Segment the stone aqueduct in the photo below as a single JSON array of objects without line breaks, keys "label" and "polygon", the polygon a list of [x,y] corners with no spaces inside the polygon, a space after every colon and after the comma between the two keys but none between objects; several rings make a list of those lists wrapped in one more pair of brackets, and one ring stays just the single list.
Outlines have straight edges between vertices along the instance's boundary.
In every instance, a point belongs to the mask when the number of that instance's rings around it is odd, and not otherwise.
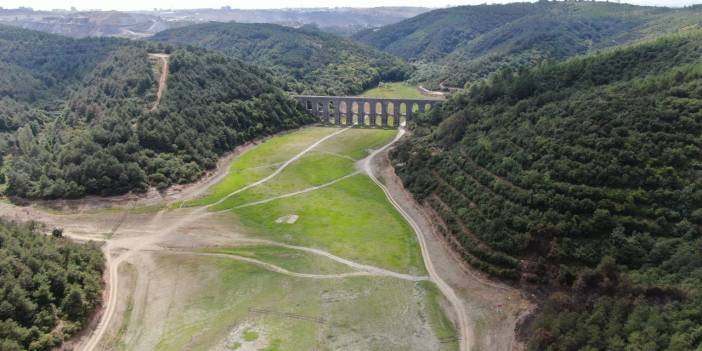
[{"label": "stone aqueduct", "polygon": [[322,123],[343,126],[380,127],[400,127],[402,117],[406,121],[412,118],[413,113],[423,112],[443,100],[427,99],[405,99],[335,96],[313,96],[298,95],[294,96],[306,111],[319,118]]}]

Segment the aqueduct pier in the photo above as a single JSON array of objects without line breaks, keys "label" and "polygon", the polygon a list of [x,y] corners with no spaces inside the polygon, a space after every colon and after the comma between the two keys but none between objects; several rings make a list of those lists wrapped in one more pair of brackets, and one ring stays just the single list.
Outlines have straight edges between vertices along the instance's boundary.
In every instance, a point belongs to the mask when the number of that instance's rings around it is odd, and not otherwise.
[{"label": "aqueduct pier", "polygon": [[429,99],[406,99],[339,96],[317,96],[297,95],[293,97],[303,106],[306,111],[319,118],[320,122],[339,126],[384,127],[399,127],[403,119],[406,121],[412,118],[413,113],[424,112],[443,100]]}]

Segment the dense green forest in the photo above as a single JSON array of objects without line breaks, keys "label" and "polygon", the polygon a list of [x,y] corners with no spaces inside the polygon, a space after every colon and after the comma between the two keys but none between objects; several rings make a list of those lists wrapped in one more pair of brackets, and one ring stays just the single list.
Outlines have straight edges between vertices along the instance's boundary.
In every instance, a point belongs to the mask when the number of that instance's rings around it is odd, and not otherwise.
[{"label": "dense green forest", "polygon": [[441,230],[473,266],[544,295],[545,301],[528,331],[530,350],[699,350],[702,346],[702,116],[702,31],[684,34],[675,34],[645,43],[521,71],[504,70],[418,118],[413,125],[413,137],[398,146],[391,154],[397,173],[416,197],[434,209],[446,225]]},{"label": "dense green forest", "polygon": [[61,344],[63,340],[80,330],[85,324],[93,311],[101,302],[101,278],[104,266],[104,259],[98,247],[92,244],[77,244],[61,237],[60,230],[55,230],[55,236],[47,236],[40,232],[35,223],[20,225],[0,220],[0,350],[7,351],[32,350],[49,350]]},{"label": "dense green forest", "polygon": [[599,2],[539,2],[498,5],[466,6],[435,10],[376,30],[370,30],[356,34],[354,38],[415,63],[419,68],[412,79],[435,86],[441,81],[450,86],[461,86],[484,77],[505,67],[517,68],[531,66],[546,60],[558,60],[578,54],[596,51],[603,48],[629,43],[636,40],[655,37],[663,34],[702,26],[702,7],[698,6],[682,9],[672,9]]},{"label": "dense green forest", "polygon": [[7,195],[31,198],[74,198],[89,194],[110,195],[191,182],[215,165],[219,155],[242,143],[257,137],[312,122],[312,118],[303,112],[294,101],[272,83],[279,79],[266,71],[220,54],[199,49],[177,49],[171,53],[167,88],[158,108],[152,111],[157,87],[156,65],[148,60],[148,51],[160,49],[161,44],[110,39],[73,39],[9,27],[0,26],[0,64],[8,73],[0,76],[0,154],[2,158],[0,184],[5,183]]},{"label": "dense green forest", "polygon": [[290,78],[285,84],[285,89],[292,92],[307,94],[334,95],[356,94],[375,86],[381,81],[397,81],[406,79],[411,72],[411,66],[397,58],[365,45],[320,31],[313,27],[292,28],[273,24],[221,23],[211,22],[163,31],[153,36],[152,40],[169,43],[189,44],[220,51],[229,56],[267,67],[271,67],[277,72]]}]

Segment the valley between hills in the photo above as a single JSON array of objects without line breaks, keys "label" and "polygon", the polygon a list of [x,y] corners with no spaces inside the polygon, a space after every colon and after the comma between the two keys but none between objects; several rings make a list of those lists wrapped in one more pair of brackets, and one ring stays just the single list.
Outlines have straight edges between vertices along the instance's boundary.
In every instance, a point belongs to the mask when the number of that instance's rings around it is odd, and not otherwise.
[{"label": "valley between hills", "polygon": [[543,2],[425,8],[250,10],[52,11],[0,9],[0,351],[82,350],[320,350],[677,351],[702,350],[702,6],[671,8],[610,2]]},{"label": "valley between hills", "polygon": [[[106,302],[96,322],[96,329],[75,345],[81,349],[230,349],[239,344],[242,349],[348,349],[449,350],[466,349],[470,346],[512,343],[494,330],[512,333],[518,316],[530,305],[517,290],[489,280],[458,262],[433,231],[431,225],[388,167],[387,148],[399,135],[392,130],[336,129],[313,127],[273,137],[243,151],[222,172],[226,176],[205,191],[206,196],[190,200],[184,197],[142,207],[138,201],[104,209],[98,203],[72,203],[80,209],[49,210],[40,206],[28,209],[2,204],[3,213],[13,219],[34,218],[51,227],[59,227],[73,240],[102,242],[107,259],[108,284]],[[454,300],[449,300],[437,285],[442,284]]]}]

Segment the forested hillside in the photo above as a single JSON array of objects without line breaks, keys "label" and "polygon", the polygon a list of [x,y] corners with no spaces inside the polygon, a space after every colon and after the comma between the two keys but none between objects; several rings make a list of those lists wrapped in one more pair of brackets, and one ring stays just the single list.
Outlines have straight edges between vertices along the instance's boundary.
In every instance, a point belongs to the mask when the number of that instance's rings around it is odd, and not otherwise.
[{"label": "forested hillside", "polygon": [[465,6],[432,11],[377,30],[370,30],[356,34],[354,38],[418,64],[420,68],[415,75],[415,80],[437,84],[442,81],[451,86],[462,86],[469,82],[482,78],[504,67],[516,68],[529,66],[550,59],[560,59],[667,33],[699,27],[702,23],[702,6],[682,9],[671,9],[600,2],[539,2],[498,5]]},{"label": "forested hillside", "polygon": [[34,223],[19,225],[0,221],[0,350],[7,351],[32,350],[49,350],[61,344],[63,340],[81,329],[97,306],[101,303],[101,278],[104,265],[104,259],[99,249],[91,244],[76,244],[61,238],[57,230],[55,237],[49,237],[38,231]]},{"label": "forested hillside", "polygon": [[6,183],[6,194],[30,198],[80,197],[89,194],[109,195],[146,190],[150,185],[162,188],[173,184],[191,182],[215,165],[218,156],[238,145],[259,136],[299,126],[312,121],[284,92],[273,85],[277,78],[262,70],[216,53],[198,49],[182,49],[172,52],[167,88],[158,108],[152,111],[157,85],[155,66],[148,58],[148,51],[158,49],[157,44],[113,39],[72,39],[8,27],[0,26],[0,64],[8,73],[0,76],[0,91],[5,92],[0,100],[0,150],[3,160],[0,184]]},{"label": "forested hillside", "polygon": [[473,266],[544,295],[546,299],[527,334],[530,350],[695,350],[702,347],[702,139],[702,32],[694,31],[604,53],[541,66],[517,73],[505,70],[417,119],[413,137],[399,146],[392,155],[397,172],[416,197],[434,209],[445,224],[443,232]]},{"label": "forested hillside", "polygon": [[291,77],[284,89],[297,93],[335,95],[357,94],[366,89],[375,86],[381,81],[394,81],[406,79],[411,72],[411,67],[399,59],[367,46],[317,30],[313,27],[292,28],[271,24],[221,23],[209,22],[160,32],[153,36],[152,40],[169,43],[189,44],[220,51],[229,56],[260,65],[273,68],[279,73]]}]

